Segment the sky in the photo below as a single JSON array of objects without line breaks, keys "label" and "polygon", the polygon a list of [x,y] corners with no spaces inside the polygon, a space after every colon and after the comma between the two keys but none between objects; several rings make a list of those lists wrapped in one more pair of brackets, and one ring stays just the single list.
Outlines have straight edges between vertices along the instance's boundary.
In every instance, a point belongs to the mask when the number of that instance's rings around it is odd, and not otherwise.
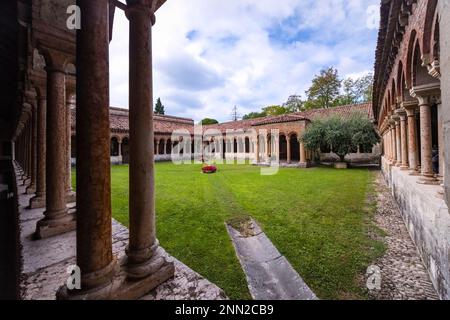
[{"label": "sky", "polygon": [[[312,79],[321,69],[332,66],[338,69],[341,78],[356,77],[373,71],[379,16],[379,0],[168,0],[156,13],[156,23],[152,29],[154,100],[160,97],[168,115],[192,118],[197,121],[207,117],[216,119],[222,122],[231,120],[232,109],[236,105],[241,115],[254,111],[259,111],[263,106],[283,104],[291,94],[304,95]],[[116,10],[114,22],[113,39],[110,46],[110,94],[112,106],[128,108],[128,21],[121,10]]]}]

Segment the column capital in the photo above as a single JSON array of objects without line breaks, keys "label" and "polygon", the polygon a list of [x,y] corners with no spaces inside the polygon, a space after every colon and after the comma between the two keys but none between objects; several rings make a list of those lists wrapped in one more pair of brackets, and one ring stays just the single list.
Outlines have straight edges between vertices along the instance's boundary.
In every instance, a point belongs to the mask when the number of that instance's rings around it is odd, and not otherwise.
[{"label": "column capital", "polygon": [[66,74],[66,68],[68,61],[69,63],[70,58],[67,53],[62,52],[55,49],[47,48],[42,48],[42,51],[45,58],[46,64],[45,70],[48,72],[57,72],[61,73]]},{"label": "column capital", "polygon": [[153,27],[156,22],[155,12],[160,1],[158,0],[127,0],[127,6],[125,10],[125,15],[129,21],[133,15],[138,14],[142,14],[146,16]]},{"label": "column capital", "polygon": [[397,114],[400,119],[400,121],[406,121],[407,114],[405,109],[401,108],[403,109],[399,109],[395,110],[396,116]]},{"label": "column capital", "polygon": [[440,100],[441,91],[440,88],[440,83],[432,83],[430,84],[422,85],[413,87],[410,91],[410,95],[414,98],[416,98],[418,101],[419,106],[431,105],[431,104],[436,102],[436,101]]},{"label": "column capital", "polygon": [[415,111],[415,110],[418,106],[418,101],[416,100],[411,100],[407,101],[403,101],[401,104],[401,108],[406,110],[406,111],[410,110]]}]

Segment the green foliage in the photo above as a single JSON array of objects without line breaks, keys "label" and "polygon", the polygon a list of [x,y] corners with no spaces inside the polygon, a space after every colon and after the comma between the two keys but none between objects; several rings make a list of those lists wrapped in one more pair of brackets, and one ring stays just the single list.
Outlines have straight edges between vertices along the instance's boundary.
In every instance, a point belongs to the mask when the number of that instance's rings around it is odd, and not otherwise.
[{"label": "green foliage", "polygon": [[155,108],[154,112],[155,114],[164,115],[165,113],[165,108],[163,104],[162,103],[160,98],[158,98],[156,104],[155,103]]},{"label": "green foliage", "polygon": [[216,119],[206,118],[202,120],[201,119],[200,124],[204,125],[208,125],[217,124],[219,123]]},{"label": "green foliage", "polygon": [[243,120],[246,120],[260,118],[265,117],[268,115],[264,112],[252,112],[243,116]]},{"label": "green foliage", "polygon": [[299,95],[293,95],[291,96],[290,96],[285,104],[283,104],[283,107],[287,108],[289,111],[290,112],[299,112],[304,111],[304,103],[305,103]]},{"label": "green foliage", "polygon": [[276,105],[272,105],[274,106],[268,106],[263,108],[263,113],[264,113],[268,116],[274,116],[286,114],[291,112],[290,111],[289,108],[282,106]]},{"label": "green foliage", "polygon": [[324,119],[318,120],[309,125],[302,138],[307,148],[311,150],[316,150],[324,146],[331,146],[334,153],[338,155],[343,162],[345,157],[353,149],[357,149],[359,145],[369,149],[378,142],[379,138],[371,121],[361,113],[355,113],[347,119],[338,116],[334,116]]},{"label": "green foliage", "polygon": [[371,102],[372,98],[373,90],[373,75],[370,73],[355,80],[349,78],[343,81],[343,94],[339,98],[338,104],[341,105]]},{"label": "green foliage", "polygon": [[319,75],[316,75],[312,81],[312,85],[306,92],[308,104],[308,108],[330,108],[336,106],[338,101],[342,81],[339,78],[337,69],[331,67],[326,69],[321,70]]}]

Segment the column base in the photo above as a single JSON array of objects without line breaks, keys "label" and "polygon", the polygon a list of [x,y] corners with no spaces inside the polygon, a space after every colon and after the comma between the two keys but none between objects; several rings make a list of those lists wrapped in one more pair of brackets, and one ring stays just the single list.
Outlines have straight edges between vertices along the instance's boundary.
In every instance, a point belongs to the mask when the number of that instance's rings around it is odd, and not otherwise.
[{"label": "column base", "polygon": [[419,176],[421,175],[419,171],[417,170],[410,170],[408,174],[411,176]]},{"label": "column base", "polygon": [[56,219],[52,219],[44,218],[38,221],[36,225],[36,229],[34,235],[34,239],[43,239],[51,237],[72,231],[76,230],[76,215],[73,213],[67,213],[66,215],[60,218]]},{"label": "column base", "polygon": [[167,261],[166,257],[160,253],[157,253],[152,259],[158,267],[153,273],[144,278],[137,280],[130,280],[126,271],[126,266],[122,265],[120,269],[118,269],[111,282],[106,285],[99,288],[86,291],[79,290],[69,291],[66,286],[61,286],[57,293],[57,299],[62,300],[136,300],[142,297],[160,285],[174,276],[175,272],[174,262]]},{"label": "column base", "polygon": [[26,188],[25,194],[34,194],[36,191],[36,186],[33,184],[32,184]]},{"label": "column base", "polygon": [[36,196],[30,199],[29,206],[28,208],[30,209],[43,208],[46,206],[46,199],[45,195],[41,195],[41,196],[36,195]]},{"label": "column base", "polygon": [[309,168],[309,166],[310,166],[308,162],[299,162],[299,168]]},{"label": "column base", "polygon": [[417,182],[418,184],[431,185],[440,185],[441,183],[432,175],[430,176],[422,175]]},{"label": "column base", "polygon": [[71,203],[76,202],[76,193],[72,191],[71,191],[66,194],[66,203]]},{"label": "column base", "polygon": [[401,172],[402,171],[406,171],[409,170],[409,166],[403,165],[401,166],[400,167]]}]

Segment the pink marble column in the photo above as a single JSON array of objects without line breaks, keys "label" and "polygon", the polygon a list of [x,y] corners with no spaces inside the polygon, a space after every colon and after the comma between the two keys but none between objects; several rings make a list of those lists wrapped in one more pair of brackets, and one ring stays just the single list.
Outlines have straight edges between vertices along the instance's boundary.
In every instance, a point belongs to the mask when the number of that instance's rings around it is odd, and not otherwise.
[{"label": "pink marble column", "polygon": [[155,22],[154,12],[156,5],[156,1],[147,1],[137,0],[128,2],[126,14],[130,24],[129,43],[129,121],[130,143],[129,216],[129,244],[126,251],[127,257],[126,269],[129,280],[139,280],[152,277],[169,265],[165,272],[160,276],[164,281],[173,275],[173,264],[168,264],[159,254],[159,245],[156,236],[155,213],[154,166],[153,96],[152,57],[152,26]]},{"label": "pink marble column", "polygon": [[66,199],[67,203],[72,203],[76,201],[76,195],[74,191],[73,193],[72,187],[71,164],[71,116],[74,96],[74,92],[68,90],[66,97],[66,113],[65,117],[66,125],[65,124],[66,130],[66,163],[67,167],[66,174]]},{"label": "pink marble column", "polygon": [[433,170],[432,165],[432,144],[431,111],[431,102],[429,96],[417,96],[419,101],[420,115],[420,121],[421,161],[421,176],[418,183],[427,184],[438,184],[439,182],[435,179]]},{"label": "pink marble column", "polygon": [[400,120],[400,129],[401,143],[400,141],[401,147],[401,160],[402,158],[400,169],[403,170],[409,170],[408,153],[407,131],[407,117],[406,113],[403,109],[399,114]]},{"label": "pink marble column", "polygon": [[391,151],[391,164],[394,165],[396,164],[397,160],[397,148],[396,143],[397,139],[396,136],[395,121],[391,120],[390,132],[391,136],[391,145],[392,143]]},{"label": "pink marble column", "polygon": [[[113,293],[112,282],[115,272],[116,263],[112,253],[111,194],[110,161],[109,86],[109,55],[108,0],[77,0],[83,15],[81,21],[81,29],[77,31],[77,88],[76,111],[77,115],[76,130],[77,161],[76,165],[77,187],[77,235],[76,262],[82,271],[81,278],[81,290],[68,291],[64,286],[60,288],[58,297],[62,299],[91,299],[110,298]],[[64,173],[67,166],[64,162]]]},{"label": "pink marble column", "polygon": [[407,124],[408,132],[408,147],[409,169],[411,175],[418,175],[419,173],[418,169],[417,148],[418,148],[417,143],[417,134],[415,114],[416,105],[406,107],[408,126]]},{"label": "pink marble column", "polygon": [[306,151],[305,146],[303,141],[300,141],[300,161],[299,166],[304,168],[309,166],[308,165],[306,154]]},{"label": "pink marble column", "polygon": [[48,146],[46,154],[46,166],[52,170],[46,170],[46,210],[44,213],[45,218],[37,222],[36,231],[37,238],[44,238],[67,232],[75,229],[75,217],[71,214],[69,214],[66,205],[66,143],[65,139],[66,135],[65,108],[66,103],[65,92],[65,67],[67,57],[62,53],[49,50],[47,62],[47,124],[46,145]]},{"label": "pink marble column", "polygon": [[30,183],[26,190],[26,194],[34,194],[36,191],[36,169],[37,161],[36,156],[37,148],[36,143],[37,145],[37,120],[36,93],[33,91],[28,91],[26,94],[27,100],[31,106],[30,127],[30,151],[29,149],[30,155]]},{"label": "pink marble column", "polygon": [[395,133],[396,141],[395,139],[396,149],[396,159],[395,166],[400,167],[402,163],[402,158],[401,147],[402,149],[401,142],[401,137],[400,118],[397,116],[394,117],[395,125]]},{"label": "pink marble column", "polygon": [[39,93],[38,97],[37,118],[37,168],[36,191],[36,196],[30,199],[30,208],[41,208],[45,206],[46,192],[46,124],[46,107],[47,109],[46,90],[42,88],[38,91]]},{"label": "pink marble column", "polygon": [[287,142],[287,163],[290,164],[291,162],[291,148],[290,137],[288,136],[286,136]]}]

